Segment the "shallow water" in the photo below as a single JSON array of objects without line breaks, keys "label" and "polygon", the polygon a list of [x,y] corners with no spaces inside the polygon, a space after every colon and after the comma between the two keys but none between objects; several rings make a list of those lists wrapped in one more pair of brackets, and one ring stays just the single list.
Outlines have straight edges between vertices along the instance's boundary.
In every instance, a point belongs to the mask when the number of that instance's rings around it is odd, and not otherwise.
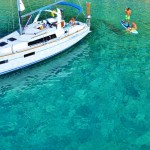
[{"label": "shallow water", "polygon": [[[150,2],[145,0],[140,1],[134,0],[119,1],[111,0],[101,0],[97,1],[91,0],[92,6],[91,15],[92,13],[91,28],[92,32],[80,42],[63,53],[57,56],[22,70],[17,71],[6,75],[0,76],[0,149],[5,150],[10,149],[53,150],[105,150],[109,149],[116,150],[150,150],[150,144],[150,88],[150,20]],[[3,36],[17,28],[17,20],[16,15],[10,15],[12,14],[8,7],[11,6],[11,0],[6,2],[1,2],[0,19],[2,22],[0,28],[0,35]],[[136,21],[138,28],[139,35],[130,34],[124,31],[119,22],[124,18],[124,11],[125,7],[130,7],[132,11],[131,21]],[[43,1],[41,0],[35,1],[31,0],[27,10],[40,7],[49,3],[48,0]],[[66,10],[67,14],[65,14],[68,20],[71,10]],[[13,10],[14,14],[16,8],[13,0]],[[85,0],[80,1],[82,6],[84,7]],[[78,4],[78,0],[73,2]],[[10,19],[14,17],[14,22]],[[82,15],[78,17],[83,19]],[[27,0],[24,4],[28,4]]]}]

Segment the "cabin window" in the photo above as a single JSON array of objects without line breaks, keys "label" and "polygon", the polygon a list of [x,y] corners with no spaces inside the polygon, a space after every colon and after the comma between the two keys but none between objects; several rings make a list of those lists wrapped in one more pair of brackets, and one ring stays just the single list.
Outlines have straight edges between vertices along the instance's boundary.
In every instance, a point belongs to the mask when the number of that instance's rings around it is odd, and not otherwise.
[{"label": "cabin window", "polygon": [[29,42],[28,45],[29,46],[30,46],[40,43],[44,42],[44,39],[42,38],[34,41]]},{"label": "cabin window", "polygon": [[8,63],[8,60],[2,60],[4,61],[0,61],[0,64]]},{"label": "cabin window", "polygon": [[28,46],[30,46],[44,42],[46,42],[52,39],[56,38],[56,34],[51,34],[53,35],[50,35],[46,37],[41,38],[34,41],[32,41],[28,43]]},{"label": "cabin window", "polygon": [[6,40],[13,41],[18,40],[12,37]]},{"label": "cabin window", "polygon": [[7,45],[9,43],[3,42],[1,42],[0,45],[1,47]]},{"label": "cabin window", "polygon": [[56,38],[56,34],[52,34],[54,35],[51,35],[51,39],[52,39]]},{"label": "cabin window", "polygon": [[26,54],[25,53],[24,58],[27,57],[31,56],[35,54],[35,52],[31,52],[31,53]]}]

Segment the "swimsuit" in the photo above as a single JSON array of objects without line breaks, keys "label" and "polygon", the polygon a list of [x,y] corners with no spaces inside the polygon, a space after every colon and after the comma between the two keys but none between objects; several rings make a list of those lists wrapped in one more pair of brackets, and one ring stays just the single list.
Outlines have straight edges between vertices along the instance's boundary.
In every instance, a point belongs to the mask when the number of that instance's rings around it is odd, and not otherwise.
[{"label": "swimsuit", "polygon": [[126,15],[125,16],[125,20],[130,20],[130,16]]}]

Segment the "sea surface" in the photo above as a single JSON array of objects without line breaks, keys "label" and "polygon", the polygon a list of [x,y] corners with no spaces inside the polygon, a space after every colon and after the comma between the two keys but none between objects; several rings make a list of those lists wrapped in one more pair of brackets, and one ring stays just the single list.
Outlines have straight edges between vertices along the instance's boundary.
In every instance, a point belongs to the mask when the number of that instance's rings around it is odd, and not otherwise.
[{"label": "sea surface", "polygon": [[[150,150],[150,0],[90,0],[91,4],[91,33],[77,44],[67,50],[67,51],[52,58],[24,69],[0,76],[0,150]],[[0,37],[7,35],[18,28],[16,2],[15,0],[6,0],[0,2]],[[130,7],[132,11],[131,20],[137,23],[139,35],[127,33],[120,24],[120,20],[124,18],[124,11],[126,7]],[[26,13],[51,3],[53,1],[47,0],[23,0],[26,7]],[[76,12],[69,8],[65,8],[64,12],[67,22],[71,17],[76,15]],[[85,4],[86,0],[72,0],[72,2],[82,6],[85,14]],[[82,14],[77,18],[84,21],[84,15]]]}]

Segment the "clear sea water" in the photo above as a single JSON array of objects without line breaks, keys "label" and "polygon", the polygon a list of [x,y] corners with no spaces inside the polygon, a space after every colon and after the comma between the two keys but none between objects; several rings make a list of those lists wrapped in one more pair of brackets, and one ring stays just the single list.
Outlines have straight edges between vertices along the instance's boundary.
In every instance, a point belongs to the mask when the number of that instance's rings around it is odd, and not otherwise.
[{"label": "clear sea water", "polygon": [[[0,150],[93,150],[150,150],[150,0],[123,0],[119,1],[113,0],[91,0],[91,14],[92,18],[91,23],[91,33],[78,43],[63,53],[55,57],[42,62],[22,70],[0,76]],[[7,0],[0,3],[0,33],[1,37],[9,33],[18,28],[17,23],[16,5],[15,0]],[[131,21],[136,21],[138,28],[139,35],[130,34],[124,31],[119,21],[124,18],[124,9],[129,6],[132,10]],[[36,9],[49,3],[49,0],[23,0],[27,8],[26,13],[31,9]],[[64,11],[67,19],[73,14],[72,9]],[[85,11],[85,4],[86,0],[79,0]],[[79,19],[83,20],[83,15],[79,15]],[[71,1],[78,4],[78,0]]]}]

